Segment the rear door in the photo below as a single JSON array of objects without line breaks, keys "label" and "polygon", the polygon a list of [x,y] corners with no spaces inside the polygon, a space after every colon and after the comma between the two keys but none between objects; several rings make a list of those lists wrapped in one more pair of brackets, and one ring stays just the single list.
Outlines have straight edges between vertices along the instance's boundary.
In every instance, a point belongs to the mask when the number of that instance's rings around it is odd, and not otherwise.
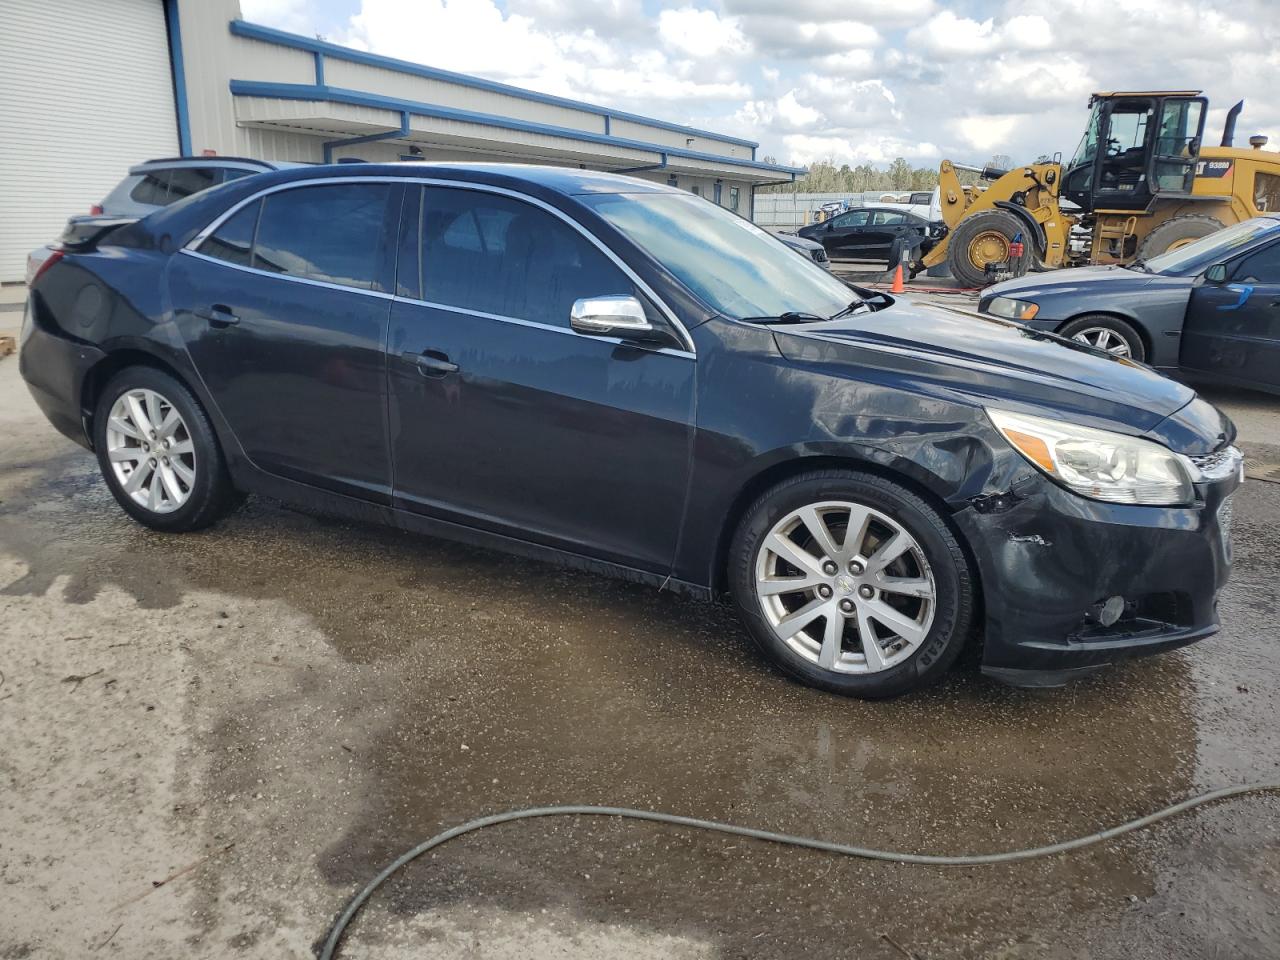
[{"label": "rear door", "polygon": [[564,218],[528,199],[480,189],[428,186],[408,197],[389,340],[390,430],[395,469],[395,504],[403,510],[650,571],[669,572],[673,560],[687,485],[693,425],[694,358],[678,342],[640,344],[581,334],[570,328],[569,313],[576,298],[630,294],[645,301],[651,322],[665,327],[668,321],[618,263]]},{"label": "rear door", "polygon": [[1216,374],[1233,381],[1274,389],[1280,388],[1280,240],[1246,255],[1228,268],[1229,282],[1222,284],[1204,283],[1193,290],[1184,326],[1180,352],[1180,364],[1184,369]]},{"label": "rear door", "polygon": [[866,243],[863,249],[868,258],[882,259],[888,258],[894,241],[908,232],[908,217],[905,213],[897,211],[875,210],[865,233]]},{"label": "rear door", "polygon": [[383,182],[298,184],[252,201],[171,260],[168,276],[174,314],[196,369],[249,459],[268,473],[384,504],[390,501],[390,463],[385,424],[386,399],[385,344],[391,299],[392,250],[402,187]]}]

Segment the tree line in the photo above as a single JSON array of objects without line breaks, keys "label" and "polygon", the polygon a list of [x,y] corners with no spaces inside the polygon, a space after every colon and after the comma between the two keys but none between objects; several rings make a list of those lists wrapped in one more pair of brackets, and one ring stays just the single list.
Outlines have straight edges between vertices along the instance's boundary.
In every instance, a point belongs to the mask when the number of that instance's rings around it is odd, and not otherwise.
[{"label": "tree line", "polygon": [[[900,156],[885,168],[879,168],[869,163],[837,165],[834,160],[817,161],[808,165],[808,174],[793,185],[789,183],[761,187],[761,192],[840,193],[858,193],[877,190],[908,191],[932,190],[938,184],[938,169],[936,165],[931,167],[914,167]],[[975,184],[979,182],[977,175],[961,171],[957,173],[962,184]],[[998,156],[992,158],[992,165],[1001,165],[998,161],[1007,161],[1002,165],[1008,167],[1008,157]],[[764,162],[777,163],[775,157],[765,156]]]}]

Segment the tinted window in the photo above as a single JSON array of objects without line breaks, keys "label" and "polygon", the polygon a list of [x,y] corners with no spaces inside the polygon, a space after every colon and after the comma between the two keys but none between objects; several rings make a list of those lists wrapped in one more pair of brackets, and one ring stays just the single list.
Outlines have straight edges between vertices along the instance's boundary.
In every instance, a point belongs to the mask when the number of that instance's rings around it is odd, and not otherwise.
[{"label": "tinted window", "polygon": [[237,168],[225,168],[222,172],[222,182],[227,182],[251,175],[259,171]]},{"label": "tinted window", "polygon": [[867,224],[868,214],[866,211],[855,211],[840,215],[831,221],[834,227],[846,227],[861,226]]},{"label": "tinted window", "polygon": [[166,169],[154,170],[142,175],[140,180],[132,189],[129,196],[131,200],[140,203],[158,206],[163,206],[167,201],[168,183],[171,170]]},{"label": "tinted window", "polygon": [[199,252],[239,265],[248,266],[251,260],[251,250],[261,201],[247,205],[226,221],[198,247]]},{"label": "tinted window", "polygon": [[872,225],[897,225],[906,222],[906,218],[903,213],[897,212],[876,211],[873,215]]},{"label": "tinted window", "polygon": [[546,211],[515,199],[479,191],[425,188],[421,209],[421,279],[424,301],[568,328],[571,305],[579,298],[603,295],[637,295],[634,285],[610,259],[578,231]]},{"label": "tinted window", "polygon": [[211,167],[183,167],[172,169],[169,174],[169,190],[166,202],[171,203],[182,198],[209,188],[221,182],[219,169]]},{"label": "tinted window", "polygon": [[800,311],[826,317],[846,308],[855,297],[851,290],[809,259],[795,256],[787,247],[744,218],[681,193],[587,194],[578,198],[654,258],[713,309],[730,318],[771,317],[786,311]]},{"label": "tinted window", "polygon": [[1233,280],[1252,283],[1280,283],[1280,243],[1276,243],[1245,258],[1233,275]]},{"label": "tinted window", "polygon": [[255,268],[366,289],[373,288],[384,238],[384,226],[391,185],[370,183],[311,186],[280,191],[264,197],[251,264]]}]

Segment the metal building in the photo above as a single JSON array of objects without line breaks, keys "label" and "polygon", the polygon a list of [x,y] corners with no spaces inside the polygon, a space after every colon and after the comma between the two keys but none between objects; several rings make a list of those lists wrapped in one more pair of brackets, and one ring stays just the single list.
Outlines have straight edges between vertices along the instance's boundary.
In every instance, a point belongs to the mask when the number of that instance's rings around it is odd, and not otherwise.
[{"label": "metal building", "polygon": [[381,56],[244,22],[236,0],[100,0],[70,4],[45,0],[0,0],[0,283],[21,282],[26,252],[56,237],[68,216],[86,212],[139,160],[166,156],[216,154],[317,162],[355,156],[368,160],[496,160],[558,164],[621,172],[678,185],[749,217],[756,185],[793,179],[804,170],[757,161],[754,142]]}]

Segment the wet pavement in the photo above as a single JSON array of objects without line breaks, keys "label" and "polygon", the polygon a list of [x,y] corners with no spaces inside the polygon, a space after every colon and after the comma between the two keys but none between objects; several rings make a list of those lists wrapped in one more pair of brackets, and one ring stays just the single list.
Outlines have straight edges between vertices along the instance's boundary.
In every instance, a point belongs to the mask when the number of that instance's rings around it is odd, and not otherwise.
[{"label": "wet pavement", "polygon": [[[1065,690],[1028,694],[989,683],[967,662],[936,690],[886,703],[858,703],[795,686],[763,664],[726,609],[470,548],[306,515],[258,498],[202,535],[162,536],[131,523],[109,497],[90,455],[53,432],[28,398],[12,358],[0,361],[0,913],[0,958],[306,957],[349,895],[404,848],[474,816],[535,804],[593,803],[642,807],[885,848],[944,853],[981,852],[1048,843],[1093,831],[1220,784],[1280,778],[1280,646],[1275,625],[1280,579],[1280,484],[1249,482],[1237,496],[1235,576],[1222,602],[1223,633],[1195,648],[1122,666]],[[1015,865],[956,869],[869,863],[648,824],[555,819],[505,826],[462,840],[405,869],[352,927],[343,955],[351,958],[894,957],[1275,957],[1280,951],[1280,797],[1259,797],[1202,810],[1166,826],[1070,856]],[[1238,392],[1222,395],[1255,451],[1280,450],[1280,401]]]}]

